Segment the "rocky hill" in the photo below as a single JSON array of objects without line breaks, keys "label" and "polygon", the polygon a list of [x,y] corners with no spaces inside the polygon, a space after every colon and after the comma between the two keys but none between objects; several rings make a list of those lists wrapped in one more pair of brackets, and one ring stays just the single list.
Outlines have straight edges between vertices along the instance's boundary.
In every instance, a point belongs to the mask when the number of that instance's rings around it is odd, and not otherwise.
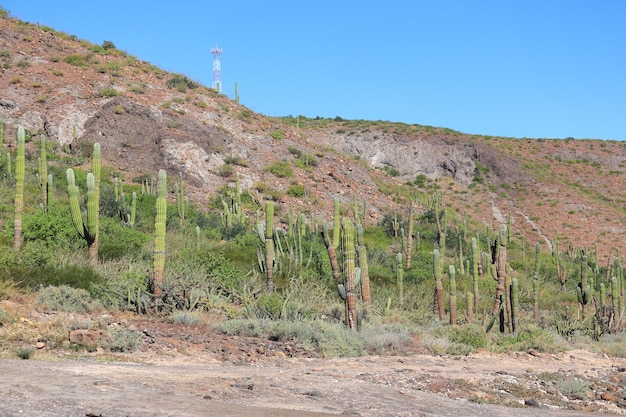
[{"label": "rocky hill", "polygon": [[[235,101],[178,74],[170,74],[119,50],[112,44],[95,45],[53,29],[5,17],[0,18],[0,118],[5,122],[5,144],[11,149],[15,145],[14,128],[21,124],[32,134],[44,133],[61,151],[71,155],[87,154],[90,144],[97,141],[102,145],[103,165],[112,166],[127,183],[144,176],[154,177],[161,167],[174,176],[182,172],[191,199],[202,208],[223,185],[233,185],[237,173],[242,187],[253,191],[260,201],[269,197],[317,216],[328,217],[333,196],[339,196],[346,207],[355,199],[367,202],[369,223],[377,222],[389,211],[407,212],[409,196],[442,190],[450,212],[465,215],[481,227],[495,228],[510,217],[516,235],[525,237],[527,242],[551,242],[556,235],[574,247],[597,247],[602,260],[614,249],[624,252],[626,144],[613,141],[564,139],[558,140],[504,138],[462,134],[448,129],[388,122],[284,117],[272,118],[257,114]],[[273,163],[286,161],[294,176],[273,174],[268,169]],[[297,185],[303,193],[286,192]]]}]

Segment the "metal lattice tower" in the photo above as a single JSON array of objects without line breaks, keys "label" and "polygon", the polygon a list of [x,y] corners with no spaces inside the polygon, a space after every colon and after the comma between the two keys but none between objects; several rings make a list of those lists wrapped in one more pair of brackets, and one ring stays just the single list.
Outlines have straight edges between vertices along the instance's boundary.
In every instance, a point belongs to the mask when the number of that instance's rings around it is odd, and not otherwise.
[{"label": "metal lattice tower", "polygon": [[213,69],[212,88],[216,90],[220,94],[222,90],[221,67],[220,56],[222,53],[222,48],[216,47],[210,50],[213,56]]}]

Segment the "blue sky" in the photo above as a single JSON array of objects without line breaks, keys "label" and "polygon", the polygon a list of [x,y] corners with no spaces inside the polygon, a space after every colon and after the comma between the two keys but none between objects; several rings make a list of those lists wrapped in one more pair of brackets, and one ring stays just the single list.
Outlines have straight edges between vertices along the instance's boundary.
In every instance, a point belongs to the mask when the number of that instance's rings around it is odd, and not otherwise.
[{"label": "blue sky", "polygon": [[0,5],[22,20],[49,26],[100,45],[106,39],[128,53],[168,71],[180,73],[210,87],[212,80],[212,57],[210,50],[218,44],[221,49],[223,92],[232,97],[237,81],[242,105],[269,116],[297,115],[395,121],[445,127],[472,134],[542,138],[585,138],[626,140],[626,0],[420,0],[386,1],[352,0],[303,2],[283,1],[150,1],[0,0]]}]

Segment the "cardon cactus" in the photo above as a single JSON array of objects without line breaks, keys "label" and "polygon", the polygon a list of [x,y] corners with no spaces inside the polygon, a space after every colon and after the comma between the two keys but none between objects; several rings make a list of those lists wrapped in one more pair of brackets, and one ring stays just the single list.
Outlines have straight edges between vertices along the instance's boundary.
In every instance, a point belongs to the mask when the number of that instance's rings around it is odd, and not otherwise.
[{"label": "cardon cactus", "polygon": [[354,225],[349,218],[343,218],[342,225],[342,240],[343,254],[344,276],[344,284],[346,292],[346,298],[345,303],[346,309],[346,326],[352,330],[357,330],[357,318],[355,282],[355,265]]},{"label": "cardon cactus", "polygon": [[257,223],[257,233],[261,242],[264,246],[265,252],[265,263],[264,265],[266,274],[267,290],[268,293],[273,293],[274,287],[273,277],[275,260],[274,235],[274,201],[266,201],[265,206],[265,230],[260,222]]},{"label": "cardon cactus", "polygon": [[457,309],[456,286],[456,273],[454,265],[449,265],[449,276],[450,282],[449,295],[450,317],[450,325],[455,326],[457,323]]},{"label": "cardon cactus", "polygon": [[96,263],[98,259],[97,247],[95,244],[97,237],[97,226],[98,218],[96,214],[95,191],[95,179],[93,173],[88,173],[86,178],[87,194],[87,216],[84,222],[79,202],[78,187],[75,182],[75,175],[73,169],[68,168],[66,172],[67,189],[69,197],[69,205],[72,222],[79,236],[86,241],[88,248],[88,255],[91,262]]},{"label": "cardon cactus", "polygon": [[478,247],[478,243],[476,238],[471,238],[472,260],[473,301],[473,308],[476,313],[478,313],[479,291],[479,257],[480,255]]},{"label": "cardon cactus", "polygon": [[396,256],[396,275],[400,306],[404,303],[404,278],[403,259],[403,255],[400,251]]},{"label": "cardon cactus", "polygon": [[441,268],[440,253],[438,249],[433,250],[433,270],[435,281],[434,303],[435,313],[439,318],[439,319],[443,321],[445,317],[445,308],[444,301],[443,286],[441,278]]},{"label": "cardon cactus", "polygon": [[581,280],[578,285],[577,290],[577,298],[582,310],[582,317],[584,321],[588,316],[588,307],[591,301],[592,295],[591,291],[591,287],[588,283],[587,278],[587,271],[588,267],[587,262],[587,256],[583,254],[581,265]]},{"label": "cardon cactus", "polygon": [[41,192],[41,196],[44,212],[47,212],[48,202],[48,184],[47,161],[46,140],[45,135],[41,134],[40,137],[40,156],[38,162],[38,171],[37,176],[38,182]]},{"label": "cardon cactus", "polygon": [[357,240],[358,262],[361,273],[361,290],[362,298],[368,310],[371,308],[371,294],[369,274],[369,268],[367,258],[367,250],[364,241],[363,232],[364,234],[364,226],[361,224],[357,224]]},{"label": "cardon cactus", "polygon": [[519,317],[520,313],[519,296],[519,286],[518,279],[514,277],[511,282],[511,302],[512,330],[515,334],[519,328]]},{"label": "cardon cactus", "polygon": [[153,293],[155,297],[162,297],[162,292],[164,275],[165,255],[166,222],[167,216],[167,203],[166,199],[167,191],[167,175],[165,170],[161,169],[158,173],[157,190],[155,227],[153,261]]},{"label": "cardon cactus", "polygon": [[14,249],[18,251],[21,247],[22,239],[21,235],[22,229],[22,221],[24,206],[24,188],[25,166],[25,129],[20,125],[17,130],[17,149],[15,173],[16,185],[14,220]]}]

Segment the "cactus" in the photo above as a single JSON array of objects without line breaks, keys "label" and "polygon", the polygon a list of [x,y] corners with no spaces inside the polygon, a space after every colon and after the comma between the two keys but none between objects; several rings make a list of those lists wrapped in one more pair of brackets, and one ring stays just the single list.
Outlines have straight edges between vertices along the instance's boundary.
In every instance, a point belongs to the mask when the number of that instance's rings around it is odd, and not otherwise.
[{"label": "cactus", "polygon": [[468,291],[467,294],[467,322],[469,323],[473,322],[474,314],[474,296],[472,292]]},{"label": "cactus", "polygon": [[331,266],[332,273],[334,281],[338,286],[344,284],[341,282],[340,271],[335,247],[333,245],[329,235],[329,230],[328,225],[324,220],[322,227],[322,234],[323,240],[327,249],[328,254]]},{"label": "cactus", "polygon": [[167,202],[166,198],[167,192],[167,174],[165,170],[161,169],[158,173],[156,207],[155,229],[154,240],[153,263],[153,275],[152,290],[155,297],[160,298],[162,294],[164,276],[165,256],[166,223],[167,217]]},{"label": "cactus", "polygon": [[435,314],[443,321],[445,316],[444,296],[443,291],[443,286],[441,278],[441,268],[440,253],[438,249],[433,250],[433,272],[435,280],[434,305]]},{"label": "cactus", "polygon": [[72,168],[68,168],[66,172],[67,191],[68,189],[70,213],[72,218],[72,222],[79,236],[86,241],[88,248],[88,254],[89,260],[93,263],[97,263],[98,259],[98,248],[96,244],[98,227],[97,226],[98,221],[97,212],[97,205],[95,199],[95,179],[93,173],[88,173],[86,181],[87,193],[87,211],[86,221],[84,221],[81,212],[78,193],[78,187],[75,182],[75,175]]},{"label": "cactus", "polygon": [[540,266],[540,244],[538,241],[535,246],[535,270],[533,276],[533,320],[537,323],[539,320],[540,311],[539,304],[539,285],[538,278]]},{"label": "cactus", "polygon": [[479,289],[479,253],[477,239],[473,237],[471,241],[472,255],[472,267],[473,301],[474,305],[473,306],[474,311],[478,313]]},{"label": "cactus", "polygon": [[14,249],[18,251],[21,247],[22,241],[21,231],[22,233],[22,220],[24,208],[24,188],[25,166],[25,129],[20,125],[17,130],[17,150],[15,174],[16,184],[15,206],[14,217]]},{"label": "cactus", "polygon": [[449,278],[450,282],[449,293],[450,322],[450,325],[453,326],[457,325],[457,309],[456,286],[456,274],[454,265],[449,265]]},{"label": "cactus", "polygon": [[185,222],[187,215],[187,203],[185,195],[184,188],[183,177],[182,172],[179,172],[179,178],[178,182],[175,186],[175,195],[178,213],[180,219],[181,225],[185,226]]},{"label": "cactus", "polygon": [[404,304],[404,277],[403,260],[403,256],[401,252],[398,252],[396,256],[396,277],[397,285],[399,296],[399,302],[401,306]]},{"label": "cactus", "polygon": [[41,134],[40,137],[40,156],[38,160],[38,171],[37,176],[38,182],[41,192],[41,197],[43,205],[44,212],[47,212],[48,202],[48,182],[47,163],[46,140],[45,135]]},{"label": "cactus", "polygon": [[[267,292],[271,294],[274,290],[273,274],[274,272],[274,241],[273,237],[274,221],[274,201],[266,201],[265,206],[265,230],[262,237],[259,233],[259,238],[263,237],[265,239],[262,239],[265,249],[265,264],[267,288]],[[261,227],[257,224],[257,228],[260,234]]]},{"label": "cactus", "polygon": [[137,193],[135,192],[132,193],[131,208],[131,212],[128,219],[128,223],[131,227],[135,225],[136,217],[136,213]]},{"label": "cactus", "polygon": [[581,280],[578,285],[577,290],[577,298],[582,310],[582,317],[584,321],[588,316],[588,307],[592,298],[591,287],[588,283],[587,276],[587,256],[583,254],[581,265]]},{"label": "cactus", "polygon": [[461,235],[458,236],[459,244],[459,257],[460,273],[461,275],[465,275],[464,263],[463,246],[463,240]]},{"label": "cactus", "polygon": [[369,270],[367,258],[367,250],[365,246],[363,237],[364,227],[362,224],[357,224],[357,240],[358,262],[361,273],[361,292],[363,301],[365,304],[368,311],[371,309],[371,292],[369,274]]},{"label": "cactus", "polygon": [[620,280],[616,277],[612,277],[611,282],[611,293],[613,314],[614,326],[614,332],[618,333],[619,331],[622,308],[622,299],[620,293],[620,286],[619,284]]},{"label": "cactus", "polygon": [[512,328],[512,332],[516,333],[519,328],[519,314],[520,310],[519,303],[519,286],[517,278],[513,278],[511,282],[511,306]]},{"label": "cactus", "polygon": [[344,217],[342,223],[342,239],[344,274],[344,283],[346,294],[345,304],[346,316],[346,326],[352,330],[357,330],[358,323],[357,320],[356,299],[355,282],[355,256],[354,233],[354,226],[350,218]]},{"label": "cactus", "polygon": [[333,204],[334,208],[333,215],[333,237],[332,244],[335,249],[339,248],[340,238],[340,214],[339,197],[334,197]]}]

